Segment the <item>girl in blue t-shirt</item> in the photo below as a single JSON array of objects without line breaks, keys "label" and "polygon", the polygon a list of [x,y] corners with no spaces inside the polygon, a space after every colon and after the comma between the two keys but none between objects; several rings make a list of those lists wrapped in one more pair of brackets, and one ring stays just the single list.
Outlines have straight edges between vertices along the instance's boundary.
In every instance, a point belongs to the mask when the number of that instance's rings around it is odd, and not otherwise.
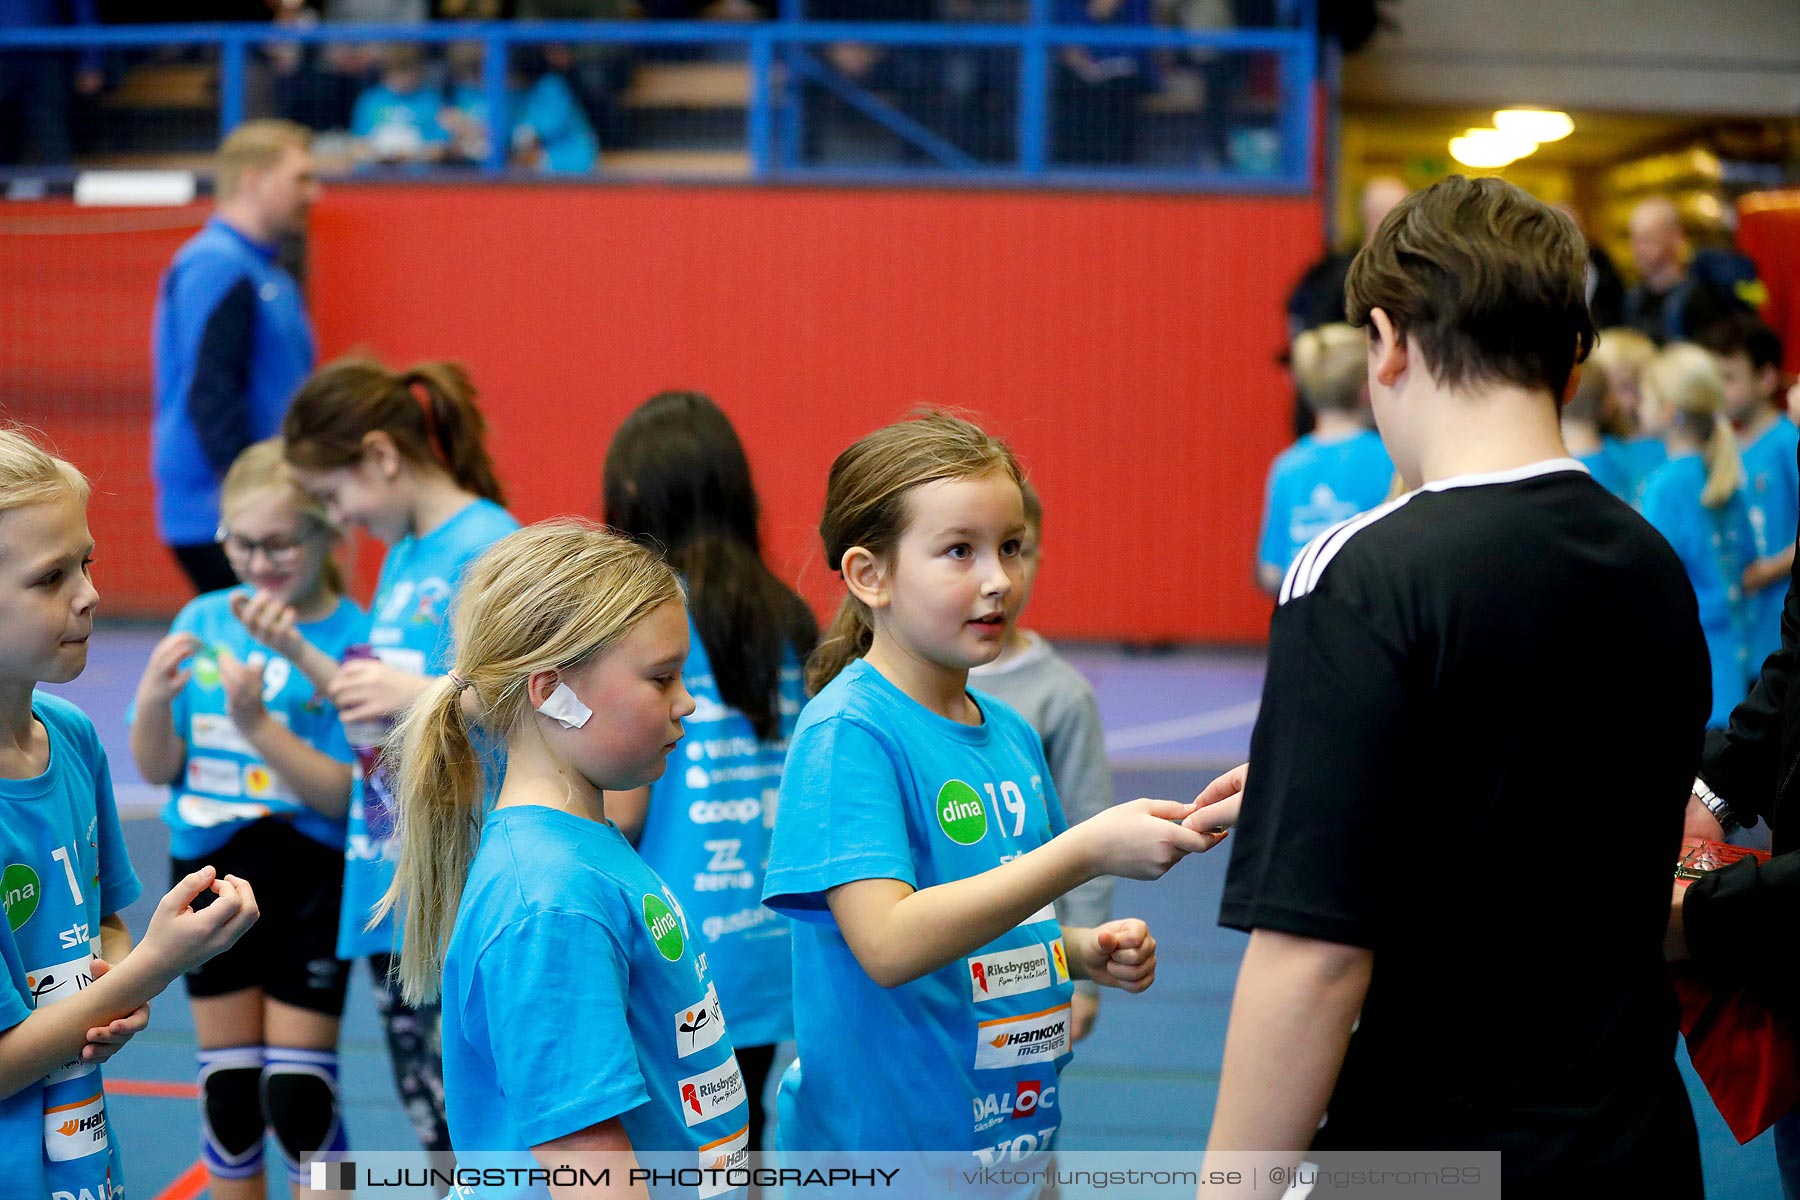
[{"label": "girl in blue t-shirt", "polygon": [[[683,685],[690,630],[677,575],[651,551],[593,524],[569,519],[536,524],[501,541],[472,565],[457,612],[454,669],[424,694],[397,731],[401,851],[396,880],[383,905],[405,914],[399,977],[411,1003],[442,1001],[447,1108],[458,1148],[525,1155],[551,1168],[592,1151],[662,1155],[658,1169],[744,1166],[749,1143],[747,1087],[736,1059],[708,955],[684,906],[606,816],[606,795],[650,786],[661,776],[696,704]],[[487,808],[477,733],[506,741],[505,779]],[[504,1193],[544,1196],[542,1187]]]},{"label": "girl in blue t-shirt", "polygon": [[[46,453],[14,430],[0,430],[0,862],[0,899],[6,919],[0,922],[0,1179],[8,1196],[106,1198],[125,1194],[114,1127],[109,1124],[100,1066],[148,1022],[147,1002],[179,976],[231,947],[258,916],[249,884],[205,865],[182,879],[163,897],[136,948],[120,914],[142,890],[125,851],[105,753],[91,720],[71,703],[36,690],[38,683],[65,684],[85,668],[98,595],[89,576],[94,546],[86,520],[87,481],[73,466]],[[209,891],[214,901],[196,911],[189,905]]]},{"label": "girl in blue t-shirt", "polygon": [[1180,826],[1191,805],[1147,799],[1119,805],[1066,830],[1038,736],[1014,709],[967,688],[969,668],[995,659],[1005,639],[1008,596],[1019,585],[1024,524],[1019,467],[1007,447],[967,421],[936,413],[881,429],[848,448],[832,466],[821,530],[827,561],[843,578],[849,595],[807,667],[811,699],[790,744],[764,897],[768,905],[793,917],[797,1062],[782,1079],[776,1140],[783,1151],[912,1149],[973,1154],[990,1165],[1021,1161],[1052,1146],[1060,1121],[1056,1076],[1069,1057],[1071,981],[1081,977],[1136,992],[1154,980],[1155,944],[1141,919],[1114,920],[1095,928],[1060,928],[1051,903],[1099,874],[1156,879],[1185,854],[1209,849],[1218,839]]},{"label": "girl in blue t-shirt", "polygon": [[[146,781],[171,787],[162,817],[170,829],[171,879],[183,878],[207,861],[228,872],[260,880],[268,918],[232,949],[187,974],[187,988],[198,1038],[202,1157],[218,1200],[262,1195],[265,1132],[273,1132],[291,1181],[304,1183],[304,1157],[347,1145],[337,1100],[338,1036],[349,966],[335,956],[346,813],[354,779],[353,755],[334,710],[320,702],[303,668],[312,658],[332,659],[366,636],[367,616],[347,598],[332,553],[337,536],[322,507],[300,488],[284,458],[279,439],[251,445],[233,464],[221,485],[219,542],[243,586],[204,594],[184,607],[150,656],[133,705],[130,749]],[[237,616],[252,607],[285,613],[281,635],[266,631],[269,655]]]},{"label": "girl in blue t-shirt", "polygon": [[425,1149],[448,1151],[435,1009],[416,1011],[404,1003],[392,981],[393,921],[371,922],[372,911],[391,883],[392,791],[377,754],[387,726],[448,668],[449,616],[464,568],[487,547],[519,527],[508,512],[484,441],[485,423],[467,372],[453,363],[427,363],[396,373],[373,361],[346,359],[320,369],[299,389],[283,422],[284,453],[301,481],[340,526],[361,528],[389,546],[373,598],[368,646],[355,646],[324,691],[337,709],[363,771],[348,814],[342,906],[336,950],[341,959],[369,956],[397,1089]]},{"label": "girl in blue t-shirt", "polygon": [[1711,663],[1712,707],[1708,728],[1723,728],[1755,676],[1747,655],[1755,617],[1742,583],[1745,568],[1756,558],[1756,545],[1743,484],[1745,476],[1735,436],[1724,413],[1724,386],[1714,358],[1694,344],[1678,343],[1663,349],[1643,372],[1640,417],[1645,429],[1661,434],[1670,458],[1648,478],[1643,499],[1643,515],[1665,536],[1682,561],[1693,586]]},{"label": "girl in blue t-shirt", "polygon": [[817,623],[803,601],[769,571],[760,554],[757,499],[744,450],[728,418],[710,399],[697,393],[671,392],[652,397],[624,421],[611,442],[603,471],[606,524],[658,547],[687,582],[691,613],[690,652],[682,674],[697,706],[682,763],[649,788],[607,796],[607,812],[681,900],[719,977],[720,996],[732,1026],[748,1094],[750,1147],[762,1147],[762,1092],[778,1042],[792,1038],[792,988],[788,922],[760,904],[785,749],[803,702],[800,666],[817,641]]}]

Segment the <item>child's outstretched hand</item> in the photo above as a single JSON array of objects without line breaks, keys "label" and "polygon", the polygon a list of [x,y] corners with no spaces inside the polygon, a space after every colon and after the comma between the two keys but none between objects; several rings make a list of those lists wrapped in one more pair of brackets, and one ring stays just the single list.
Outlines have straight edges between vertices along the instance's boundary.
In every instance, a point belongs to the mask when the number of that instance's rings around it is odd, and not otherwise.
[{"label": "child's outstretched hand", "polygon": [[201,647],[201,642],[193,634],[180,632],[170,634],[161,639],[153,649],[138,687],[137,700],[140,707],[156,704],[168,704],[181,692],[191,675],[191,670],[181,665]]},{"label": "child's outstretched hand", "polygon": [[1142,992],[1153,984],[1156,967],[1156,943],[1143,920],[1135,918],[1117,919],[1089,929],[1065,929],[1065,943],[1085,971],[1087,978],[1101,985],[1115,987],[1133,993]]},{"label": "child's outstretched hand", "polygon": [[301,640],[295,609],[266,591],[259,590],[252,593],[236,592],[230,599],[231,611],[254,640],[279,654],[293,658]]},{"label": "child's outstretched hand", "polygon": [[258,654],[253,654],[247,662],[239,662],[229,651],[221,649],[217,657],[220,680],[227,696],[227,711],[234,725],[245,734],[252,734],[268,716],[263,696],[265,660]]},{"label": "child's outstretched hand", "polygon": [[[141,942],[133,951],[133,958],[143,954],[169,982],[229,948],[255,923],[260,914],[250,884],[234,876],[217,877],[214,867],[204,866],[177,882],[157,905]],[[202,892],[214,892],[212,903],[197,911],[190,905]]]},{"label": "child's outstretched hand", "polygon": [[1245,763],[1214,779],[1195,799],[1193,813],[1183,821],[1187,827],[1214,839],[1214,845],[1226,836],[1222,831],[1235,826],[1239,817],[1241,796],[1247,782],[1249,764]]},{"label": "child's outstretched hand", "polygon": [[[148,1026],[150,1008],[147,1002],[125,1017],[113,1021],[106,1026],[90,1028],[87,1032],[87,1042],[80,1053],[82,1062],[105,1063],[136,1034]],[[91,961],[92,979],[99,980],[111,969],[111,964],[95,956]]]},{"label": "child's outstretched hand", "polygon": [[1188,828],[1181,823],[1193,810],[1192,804],[1156,799],[1139,799],[1107,808],[1070,830],[1082,837],[1094,874],[1155,881],[1187,854],[1203,852],[1216,843],[1217,837]]}]

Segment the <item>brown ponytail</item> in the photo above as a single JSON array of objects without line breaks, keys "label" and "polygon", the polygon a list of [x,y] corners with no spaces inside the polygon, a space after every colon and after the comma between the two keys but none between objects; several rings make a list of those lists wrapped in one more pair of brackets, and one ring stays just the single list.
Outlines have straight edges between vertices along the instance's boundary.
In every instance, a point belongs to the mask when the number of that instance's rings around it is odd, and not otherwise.
[{"label": "brown ponytail", "polygon": [[287,460],[308,470],[332,470],[354,465],[362,458],[365,435],[378,431],[388,435],[407,462],[444,470],[463,490],[503,505],[504,494],[485,446],[486,422],[476,402],[476,391],[465,369],[454,362],[421,363],[399,374],[371,359],[342,359],[316,371],[301,387],[291,403],[282,428]]},{"label": "brown ponytail", "polygon": [[[1020,484],[1024,476],[1008,446],[968,420],[943,412],[931,412],[887,426],[864,437],[840,454],[830,470],[826,502],[819,529],[827,565],[840,574],[845,554],[859,546],[883,557],[892,554],[911,517],[906,499],[917,486],[942,480],[972,478],[998,472]],[[873,635],[872,614],[855,596],[846,595],[837,615],[808,660],[805,679],[809,694],[816,694],[853,661],[869,651]]]}]

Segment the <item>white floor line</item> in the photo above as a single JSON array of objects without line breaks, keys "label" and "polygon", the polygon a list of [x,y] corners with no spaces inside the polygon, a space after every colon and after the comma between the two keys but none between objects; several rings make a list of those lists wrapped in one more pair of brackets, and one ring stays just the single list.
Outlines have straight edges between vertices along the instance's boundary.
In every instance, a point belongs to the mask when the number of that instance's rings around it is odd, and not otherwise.
[{"label": "white floor line", "polygon": [[1107,733],[1105,741],[1107,752],[1112,753],[1173,742],[1253,725],[1261,702],[1252,700],[1226,708],[1117,730]]}]

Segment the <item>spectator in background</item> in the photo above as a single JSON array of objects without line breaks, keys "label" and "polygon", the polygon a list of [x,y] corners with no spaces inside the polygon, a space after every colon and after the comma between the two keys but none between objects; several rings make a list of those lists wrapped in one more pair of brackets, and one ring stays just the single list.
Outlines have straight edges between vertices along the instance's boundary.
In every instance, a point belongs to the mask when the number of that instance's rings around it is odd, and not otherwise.
[{"label": "spectator in background", "polygon": [[[1154,59],[1146,47],[1068,46],[1057,49],[1052,104],[1052,159],[1063,164],[1128,164],[1136,161],[1140,97],[1154,87]],[[1054,13],[1057,24],[1079,26],[1147,26],[1151,24],[1151,0],[1056,0]]]},{"label": "spectator in background", "polygon": [[217,541],[219,486],[230,466],[247,446],[278,433],[290,396],[313,368],[315,345],[297,282],[277,262],[278,241],[303,231],[310,206],[319,195],[307,129],[288,121],[262,120],[245,123],[224,140],[217,157],[214,214],[204,227],[178,250],[160,285],[152,329],[155,382],[151,439],[158,531],[199,593],[235,585],[236,577]]},{"label": "spectator in background", "polygon": [[[1362,234],[1356,247],[1341,251],[1330,251],[1306,270],[1291,292],[1287,302],[1289,342],[1303,332],[1345,320],[1345,281],[1357,248],[1367,243],[1386,216],[1411,190],[1395,176],[1379,175],[1368,180],[1361,189],[1358,208]],[[1313,411],[1297,394],[1294,403],[1294,429],[1297,436],[1303,436],[1313,429]]]},{"label": "spectator in background", "polygon": [[[613,149],[629,141],[629,120],[620,100],[631,81],[635,51],[627,46],[596,43],[547,44],[541,47],[548,68],[564,77],[581,103],[600,143]],[[638,7],[632,0],[515,0],[514,16],[519,21],[622,20],[636,16]]]},{"label": "spectator in background", "polygon": [[1640,281],[1625,295],[1623,321],[1660,345],[1689,338],[1743,305],[1735,296],[1689,269],[1693,255],[1677,208],[1669,198],[1659,196],[1645,199],[1634,207],[1629,220],[1630,247]]},{"label": "spectator in background", "polygon": [[[323,45],[276,44],[265,51],[275,70],[276,106],[283,116],[316,129],[343,129],[349,126],[356,97],[377,81],[381,65],[378,44],[336,42]],[[430,16],[428,0],[318,0],[310,5],[298,0],[273,0],[276,22],[306,28],[319,22],[336,23],[412,25],[425,22]]]},{"label": "spectator in background", "polygon": [[1317,427],[1278,456],[1269,470],[1257,567],[1258,584],[1269,594],[1277,593],[1291,561],[1315,536],[1337,523],[1380,505],[1389,495],[1395,467],[1379,435],[1369,427],[1365,407],[1368,341],[1363,332],[1341,322],[1301,333],[1290,350],[1290,361],[1300,395],[1316,418]]},{"label": "spectator in background", "polygon": [[[527,80],[521,59],[530,51],[515,51],[508,62],[508,128],[509,160],[513,165],[553,173],[585,173],[595,169],[599,145],[583,110],[565,80],[555,72],[542,70],[535,80]],[[448,57],[452,80],[438,121],[452,139],[454,156],[473,163],[485,160],[491,135],[487,98],[482,81],[484,49],[480,44],[461,43],[451,46]]]},{"label": "spectator in background", "polygon": [[424,57],[417,44],[398,44],[385,47],[381,53],[382,71],[380,82],[363,92],[356,100],[349,131],[357,141],[356,154],[359,162],[386,165],[416,165],[439,161],[451,151],[451,136],[438,119],[443,99],[440,90],[426,86]]},{"label": "spectator in background", "polygon": [[1571,218],[1587,240],[1587,265],[1585,277],[1585,291],[1591,319],[1597,329],[1617,325],[1621,320],[1624,292],[1623,280],[1612,258],[1602,246],[1588,237],[1581,215],[1571,205],[1559,204],[1557,208]]},{"label": "spectator in background", "polygon": [[1745,472],[1745,489],[1756,546],[1756,559],[1744,572],[1743,584],[1752,613],[1748,638],[1749,667],[1752,673],[1781,645],[1780,621],[1795,554],[1793,532],[1800,523],[1800,428],[1785,418],[1780,337],[1753,315],[1739,312],[1702,332],[1698,342],[1713,354],[1723,381],[1725,410],[1737,433]]},{"label": "spectator in background", "polygon": [[[73,151],[70,123],[72,97],[77,93],[87,97],[99,93],[104,81],[97,52],[89,50],[77,57],[66,53],[27,50],[0,53],[0,166],[29,162],[52,167],[70,163]],[[95,0],[0,0],[0,30],[68,25],[89,26],[97,23]]]}]

